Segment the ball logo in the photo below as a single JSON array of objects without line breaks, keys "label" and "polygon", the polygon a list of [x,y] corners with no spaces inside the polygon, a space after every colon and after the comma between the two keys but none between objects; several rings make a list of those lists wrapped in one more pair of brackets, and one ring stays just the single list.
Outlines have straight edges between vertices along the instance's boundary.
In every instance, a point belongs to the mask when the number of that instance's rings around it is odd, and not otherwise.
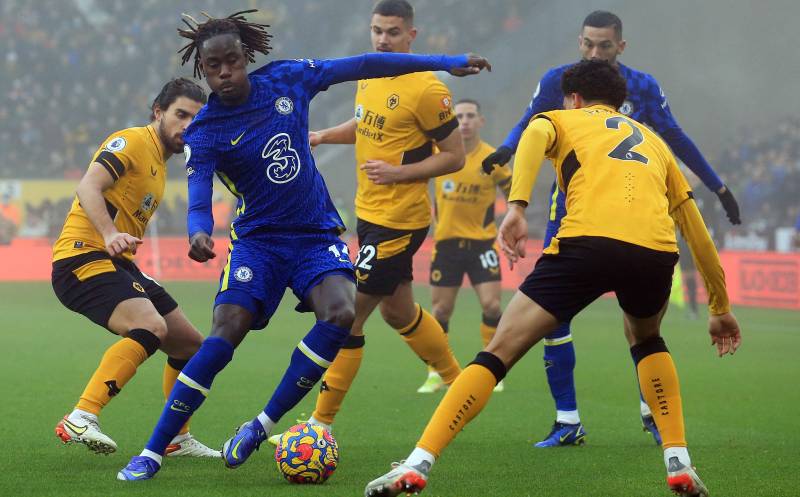
[{"label": "ball logo", "polygon": [[126,145],[126,140],[122,137],[117,137],[108,142],[105,148],[111,152],[118,152],[124,149]]},{"label": "ball logo", "polygon": [[189,145],[185,143],[183,150],[185,157],[185,163],[189,164],[188,163],[190,159],[191,155],[191,149]]},{"label": "ball logo", "polygon": [[235,279],[240,282],[246,283],[252,280],[253,276],[253,272],[249,267],[245,266],[240,266],[235,270],[234,275]]},{"label": "ball logo", "polygon": [[272,137],[265,146],[262,153],[262,158],[268,159],[269,162],[266,167],[266,172],[268,179],[274,183],[281,184],[286,183],[294,179],[299,173],[301,166],[299,155],[296,150],[292,148],[291,139],[289,135],[285,133],[279,133]]},{"label": "ball logo", "polygon": [[293,102],[290,98],[286,97],[281,97],[276,100],[275,104],[275,108],[279,113],[283,115],[287,115],[292,112],[294,107]]},{"label": "ball logo", "polygon": [[634,109],[632,102],[628,100],[625,100],[619,109],[619,112],[627,116],[629,116],[633,113]]},{"label": "ball logo", "polygon": [[355,118],[357,121],[361,121],[363,117],[364,113],[364,109],[363,105],[360,104],[356,107],[355,112]]},{"label": "ball logo", "polygon": [[440,105],[441,103],[441,107],[445,110],[449,109],[451,105],[451,98],[448,96],[444,96],[441,100]]}]

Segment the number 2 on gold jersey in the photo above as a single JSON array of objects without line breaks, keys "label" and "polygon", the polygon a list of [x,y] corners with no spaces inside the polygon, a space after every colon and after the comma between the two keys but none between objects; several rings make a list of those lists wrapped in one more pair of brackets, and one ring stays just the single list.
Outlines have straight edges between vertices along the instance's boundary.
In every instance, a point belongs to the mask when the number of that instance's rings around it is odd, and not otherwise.
[{"label": "number 2 on gold jersey", "polygon": [[637,161],[646,164],[650,161],[646,156],[632,150],[635,147],[644,141],[644,137],[641,131],[635,124],[625,117],[619,116],[616,116],[606,119],[605,124],[608,129],[620,129],[620,123],[624,122],[631,128],[632,134],[627,137],[615,147],[612,151],[608,153],[608,157],[626,161]]}]

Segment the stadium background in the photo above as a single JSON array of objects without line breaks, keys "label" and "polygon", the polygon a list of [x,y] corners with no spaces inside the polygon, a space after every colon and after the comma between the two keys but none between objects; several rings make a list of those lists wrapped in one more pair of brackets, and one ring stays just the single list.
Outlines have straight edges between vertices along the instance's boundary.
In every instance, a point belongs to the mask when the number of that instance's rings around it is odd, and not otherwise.
[{"label": "stadium background", "polygon": [[[745,1],[607,1],[545,1],[497,0],[465,3],[457,0],[422,0],[415,2],[419,35],[413,49],[420,53],[476,51],[490,58],[496,71],[474,78],[460,79],[442,75],[455,96],[480,99],[488,121],[483,134],[488,143],[498,145],[519,118],[538,79],[547,68],[577,59],[576,40],[582,16],[599,6],[620,13],[629,45],[622,62],[655,75],[667,93],[674,115],[739,198],[744,224],[735,228],[726,221],[715,198],[701,186],[695,193],[704,200],[703,213],[721,250],[746,252],[730,257],[729,275],[737,271],[760,300],[734,302],[800,308],[800,265],[796,255],[777,258],[751,251],[794,252],[800,194],[800,118],[786,102],[794,101],[800,65],[792,50],[792,19],[800,18],[800,4],[787,0],[772,0],[758,5]],[[112,131],[147,122],[150,101],[167,77],[191,75],[191,67],[180,67],[176,51],[182,44],[175,31],[181,13],[223,15],[239,8],[260,8],[258,19],[272,24],[274,50],[270,58],[337,57],[369,51],[368,16],[371,0],[329,1],[143,1],[133,4],[119,0],[7,0],[0,5],[0,222],[0,280],[47,279],[46,247],[58,233],[76,184],[97,144]],[[217,271],[196,271],[181,257],[185,220],[185,191],[181,156],[170,160],[171,182],[149,234],[156,235],[155,258],[148,266],[156,275],[181,279]],[[347,223],[352,227],[354,182],[352,147],[328,146],[316,151],[317,162]],[[341,84],[319,95],[312,106],[312,129],[333,125],[352,116],[353,84]],[[530,213],[532,238],[541,237],[552,169],[543,167]],[[224,237],[231,211],[231,196],[220,188],[215,199],[216,234]],[[28,254],[28,265],[19,265],[20,254]],[[187,269],[161,272],[164,265]],[[256,67],[269,59],[259,56]]]},{"label": "stadium background", "polygon": [[[77,447],[59,447],[51,429],[71,404],[114,337],[60,306],[49,287],[49,246],[59,230],[76,185],[99,141],[117,129],[147,123],[150,101],[167,78],[192,73],[177,62],[179,13],[223,15],[255,6],[275,34],[273,58],[337,57],[369,51],[368,21],[372,0],[184,0],[1,0],[0,5],[0,311],[4,354],[0,362],[4,451],[0,459],[0,495],[201,495],[284,496],[357,495],[365,482],[386,470],[389,462],[404,456],[440,397],[414,394],[425,370],[377,317],[370,321],[368,356],[335,429],[342,446],[342,466],[324,488],[296,488],[278,479],[266,450],[238,472],[225,471],[215,461],[180,461],[165,467],[151,486],[121,487],[112,477],[147,439],[163,400],[159,391],[163,355],[146,362],[122,395],[103,414],[103,426],[120,445],[120,453],[101,459]],[[715,497],[796,496],[800,478],[796,475],[800,396],[792,385],[800,375],[797,358],[800,298],[800,255],[793,244],[800,201],[800,127],[795,96],[800,63],[793,41],[800,4],[789,0],[750,1],[414,0],[419,31],[416,52],[477,52],[491,59],[495,72],[461,80],[443,76],[455,96],[480,99],[487,117],[484,138],[496,146],[519,118],[544,70],[577,59],[576,40],[582,18],[594,8],[610,9],[621,16],[629,45],[622,62],[655,75],[664,88],[676,117],[740,200],[744,225],[731,228],[713,195],[698,187],[725,266],[744,332],[744,347],[733,359],[715,360],[702,323],[672,309],[663,326],[680,371],[691,451]],[[541,454],[529,448],[551,426],[552,406],[536,349],[508,377],[505,391],[437,464],[428,497],[564,495],[666,496],[660,454],[640,428],[630,358],[622,342],[618,307],[604,298],[576,319],[577,387],[590,441],[583,449]],[[296,314],[288,297],[265,333],[253,334],[215,386],[213,397],[195,417],[192,432],[212,444],[225,440],[244,417],[257,411],[280,377],[288,353],[314,317]],[[185,181],[181,156],[170,161],[171,182],[139,260],[144,268],[168,280],[196,278],[193,282],[170,281],[168,287],[194,323],[206,333],[219,265],[194,265],[185,256]],[[354,184],[352,147],[328,146],[316,151],[317,162],[351,227]],[[451,343],[462,365],[473,357],[479,343],[480,306],[472,294],[463,291],[451,323]],[[329,126],[351,117],[354,85],[343,84],[317,96],[312,107],[312,128]],[[530,215],[533,247],[543,230],[551,170],[543,166]],[[215,206],[221,251],[230,208],[228,192],[220,191]],[[505,273],[505,285],[511,288],[533,262],[530,258],[520,270]],[[287,423],[313,410],[313,397],[285,417]],[[417,281],[424,282],[428,261],[424,249],[417,260]],[[426,288],[415,289],[422,304],[431,302]]]}]

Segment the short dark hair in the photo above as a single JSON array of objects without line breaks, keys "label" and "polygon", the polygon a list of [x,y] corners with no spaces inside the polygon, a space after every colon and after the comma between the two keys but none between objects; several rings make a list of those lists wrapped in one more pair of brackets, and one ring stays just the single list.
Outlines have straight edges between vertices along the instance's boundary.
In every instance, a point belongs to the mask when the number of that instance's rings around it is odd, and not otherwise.
[{"label": "short dark hair", "polygon": [[389,16],[394,17],[400,17],[409,24],[413,26],[414,16],[414,10],[410,3],[406,0],[380,0],[375,6],[372,12],[373,15]]},{"label": "short dark hair", "polygon": [[151,104],[151,114],[150,119],[155,121],[155,112],[156,106],[164,112],[176,101],[178,97],[185,97],[203,104],[207,103],[207,97],[205,91],[196,83],[186,78],[175,78],[166,83]]},{"label": "short dark hair", "polygon": [[583,27],[590,26],[588,27],[602,28],[613,27],[617,38],[621,38],[622,34],[622,21],[618,16],[608,11],[600,10],[596,10],[588,15],[584,20],[582,26]]},{"label": "short dark hair", "polygon": [[455,105],[467,103],[465,104],[471,104],[475,105],[479,113],[481,112],[481,107],[478,101],[468,98],[463,98],[459,100],[458,100]]},{"label": "short dark hair", "polygon": [[606,61],[594,59],[580,61],[566,70],[562,76],[561,88],[564,95],[579,93],[583,99],[589,101],[599,101],[607,104],[617,109],[623,104],[627,95],[627,86],[626,81],[615,66]]},{"label": "short dark hair", "polygon": [[[190,40],[188,44],[181,48],[178,53],[182,53],[181,66],[191,59],[194,53],[194,78],[203,76],[200,61],[200,49],[203,42],[218,35],[229,34],[236,36],[240,39],[242,48],[245,56],[250,63],[255,62],[255,51],[268,55],[272,47],[268,43],[273,36],[267,32],[268,25],[247,21],[243,14],[255,13],[258,9],[251,9],[234,13],[225,18],[213,18],[209,14],[201,12],[208,19],[204,22],[200,23],[187,14],[183,14],[182,21],[188,26],[189,30],[177,28],[180,36]],[[188,22],[193,22],[194,26]]]}]

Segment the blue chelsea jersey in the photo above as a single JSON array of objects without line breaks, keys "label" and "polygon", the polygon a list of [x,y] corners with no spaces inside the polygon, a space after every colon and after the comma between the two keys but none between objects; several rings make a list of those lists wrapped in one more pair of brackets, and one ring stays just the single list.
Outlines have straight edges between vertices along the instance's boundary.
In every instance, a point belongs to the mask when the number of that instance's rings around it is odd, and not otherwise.
[{"label": "blue chelsea jersey", "polygon": [[214,173],[238,200],[235,220],[232,225],[232,237],[242,237],[257,230],[270,231],[321,231],[343,229],[343,223],[332,202],[324,181],[315,164],[308,141],[308,120],[310,100],[333,83],[326,68],[327,61],[305,60],[274,61],[249,74],[251,90],[248,100],[239,106],[225,106],[214,93],[185,132],[186,169],[189,183],[189,204],[188,227],[190,236],[199,231],[211,232],[213,221],[210,216],[212,179]]},{"label": "blue chelsea jersey", "polygon": [[[653,76],[626,66],[620,63],[618,67],[627,84],[627,96],[619,111],[637,121],[649,125],[670,146],[672,150],[703,182],[711,191],[718,191],[724,184],[703,156],[692,140],[683,131],[672,114],[665,94]],[[561,81],[563,73],[574,64],[566,64],[547,71],[537,86],[526,112],[509,134],[502,146],[515,150],[523,132],[532,117],[539,113],[563,108],[563,94],[561,90]]]}]

